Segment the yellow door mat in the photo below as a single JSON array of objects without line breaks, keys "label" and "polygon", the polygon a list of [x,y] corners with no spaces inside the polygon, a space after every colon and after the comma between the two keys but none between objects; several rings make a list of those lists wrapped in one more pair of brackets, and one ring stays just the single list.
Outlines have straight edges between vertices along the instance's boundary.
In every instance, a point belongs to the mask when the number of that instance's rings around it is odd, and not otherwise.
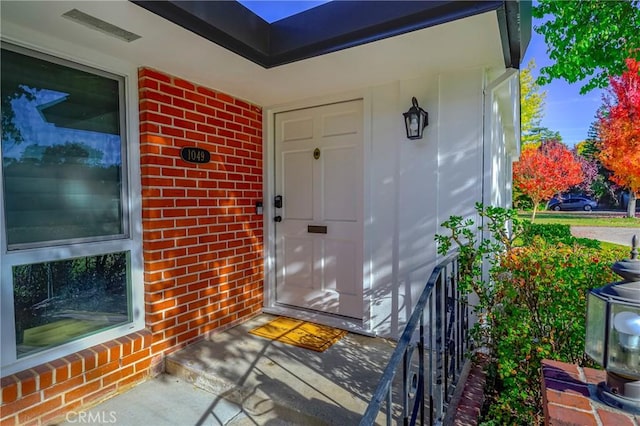
[{"label": "yellow door mat", "polygon": [[249,331],[252,334],[269,339],[320,352],[323,352],[347,334],[347,331],[326,326],[289,318],[285,317],[278,317],[270,322]]}]

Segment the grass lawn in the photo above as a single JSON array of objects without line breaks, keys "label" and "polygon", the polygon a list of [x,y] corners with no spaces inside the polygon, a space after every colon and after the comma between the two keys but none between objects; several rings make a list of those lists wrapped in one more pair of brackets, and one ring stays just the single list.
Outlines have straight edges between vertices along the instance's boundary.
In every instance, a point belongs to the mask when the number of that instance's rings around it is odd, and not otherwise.
[{"label": "grass lawn", "polygon": [[[597,212],[559,212],[543,211],[537,213],[534,223],[547,224],[565,224],[573,226],[588,226],[611,227],[627,227],[640,228],[640,217],[632,218],[624,217],[624,213],[616,214],[600,214]],[[531,212],[519,212],[519,219],[531,220]]]},{"label": "grass lawn", "polygon": [[618,250],[625,251],[625,255],[629,250],[629,246],[621,245],[604,241],[600,242],[602,250]]}]

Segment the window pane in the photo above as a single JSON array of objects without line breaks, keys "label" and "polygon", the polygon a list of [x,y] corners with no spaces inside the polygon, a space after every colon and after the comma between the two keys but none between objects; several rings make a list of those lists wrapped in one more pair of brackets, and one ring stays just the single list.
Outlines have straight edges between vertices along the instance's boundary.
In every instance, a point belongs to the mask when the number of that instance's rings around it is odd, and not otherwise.
[{"label": "window pane", "polygon": [[122,172],[123,167],[120,116],[120,94],[121,80],[100,75],[3,49],[1,61],[2,94],[2,164],[7,241],[9,246],[64,240],[123,235],[125,231],[122,196],[124,187]]},{"label": "window pane", "polygon": [[118,325],[131,321],[131,313],[129,309],[129,271],[130,257],[127,251],[96,256],[26,265],[14,266],[12,270],[14,290],[16,344],[18,357],[64,343]]}]

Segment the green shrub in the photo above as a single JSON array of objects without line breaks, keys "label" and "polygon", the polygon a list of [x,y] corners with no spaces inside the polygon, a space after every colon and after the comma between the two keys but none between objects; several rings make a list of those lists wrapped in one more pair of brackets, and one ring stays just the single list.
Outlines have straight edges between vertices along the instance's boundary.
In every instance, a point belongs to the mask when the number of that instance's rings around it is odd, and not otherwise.
[{"label": "green shrub", "polygon": [[[540,364],[543,359],[551,359],[584,365],[587,361],[584,355],[586,296],[588,290],[618,279],[609,268],[612,263],[628,256],[627,249],[602,250],[598,241],[573,238],[567,225],[534,225],[520,222],[515,211],[476,204],[476,208],[492,238],[478,241],[477,236],[482,227],[476,227],[473,222],[454,215],[441,226],[449,231],[449,235],[436,235],[439,253],[444,254],[455,244],[460,249],[461,275],[461,288],[478,294],[479,303],[472,308],[480,320],[472,329],[472,337],[478,345],[487,348],[492,357],[490,370],[496,380],[491,386],[491,401],[484,420],[484,425],[521,424],[540,424],[542,420],[540,385]],[[489,260],[489,280],[485,282],[482,267],[483,259]]]},{"label": "green shrub", "polygon": [[587,247],[598,249],[601,247],[600,242],[597,240],[585,238],[577,238],[571,235],[570,226],[565,224],[538,224],[525,221],[523,225],[523,232],[521,238],[523,245],[530,245],[536,236],[540,237],[550,243],[561,243],[569,245],[576,244]]},{"label": "green shrub", "polygon": [[561,224],[542,224],[532,223],[528,221],[525,221],[523,227],[523,232],[522,239],[525,245],[532,243],[535,236],[538,236],[549,242],[553,242],[566,240],[572,238],[572,237],[569,225]]},{"label": "green shrub", "polygon": [[572,242],[581,246],[601,250],[602,246],[601,242],[598,240],[587,238],[579,238],[573,237]]},{"label": "green shrub", "polygon": [[[438,253],[446,255],[454,244],[459,251],[460,277],[458,288],[463,294],[474,293],[478,296],[478,304],[470,307],[479,319],[469,332],[475,346],[488,347],[491,351],[492,339],[490,333],[492,326],[492,313],[496,304],[499,303],[499,294],[500,288],[484,280],[484,260],[489,262],[491,271],[497,270],[499,266],[499,254],[510,250],[518,236],[522,234],[522,223],[518,218],[516,211],[493,207],[485,207],[481,204],[476,202],[476,210],[479,216],[483,218],[483,226],[476,226],[472,220],[463,218],[459,216],[452,216],[440,226],[449,231],[449,235],[436,234],[435,238],[438,244]],[[479,242],[477,236],[482,233],[479,231],[485,231],[492,236]]]},{"label": "green shrub", "polygon": [[502,257],[496,286],[500,287],[500,309],[495,310],[491,335],[495,339],[494,350],[497,378],[496,393],[486,417],[502,424],[540,424],[542,420],[542,396],[540,392],[540,367],[542,359],[551,359],[583,365],[587,363],[584,352],[586,295],[589,289],[602,286],[617,279],[611,270],[610,265],[621,258],[622,253],[559,243],[549,243],[537,237],[530,246],[512,249]]}]

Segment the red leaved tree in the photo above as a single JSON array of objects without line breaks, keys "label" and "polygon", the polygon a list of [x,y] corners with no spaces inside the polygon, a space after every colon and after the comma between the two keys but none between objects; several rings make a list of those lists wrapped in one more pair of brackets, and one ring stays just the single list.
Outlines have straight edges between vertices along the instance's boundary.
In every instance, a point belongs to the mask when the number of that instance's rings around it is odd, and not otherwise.
[{"label": "red leaved tree", "polygon": [[600,160],[605,167],[612,171],[611,180],[617,184],[628,189],[631,195],[628,208],[628,216],[634,218],[636,199],[640,194],[640,63],[633,59],[626,59],[627,69],[620,77],[611,77],[607,96],[604,100],[604,109],[600,112],[598,125],[600,141]]},{"label": "red leaved tree", "polygon": [[581,165],[572,152],[563,144],[557,141],[550,140],[542,143],[539,147],[533,146],[524,146],[518,162],[514,163],[513,170],[513,182],[515,187],[531,198],[534,206],[531,220],[534,221],[537,210],[541,202],[546,201],[574,186],[582,182],[584,178]]}]

